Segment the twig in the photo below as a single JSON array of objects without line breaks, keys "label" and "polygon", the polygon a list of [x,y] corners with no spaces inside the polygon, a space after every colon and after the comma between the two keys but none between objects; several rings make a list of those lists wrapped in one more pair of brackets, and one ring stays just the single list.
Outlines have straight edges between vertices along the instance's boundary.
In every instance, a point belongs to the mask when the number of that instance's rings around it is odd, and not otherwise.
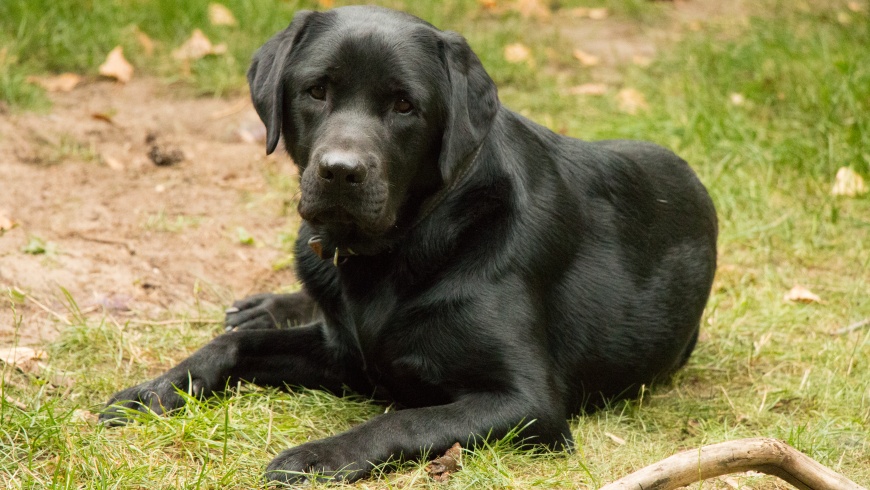
[{"label": "twig", "polygon": [[14,398],[6,394],[0,388],[0,393],[5,401],[10,404],[18,408],[23,411],[27,411],[27,406],[21,402]]},{"label": "twig", "polygon": [[122,321],[125,323],[151,325],[171,325],[185,323],[210,324],[216,324],[223,323],[225,320],[203,319],[180,319],[160,321],[141,320],[133,319],[127,319]]},{"label": "twig", "polygon": [[868,318],[863,320],[856,322],[846,327],[840,329],[831,333],[831,335],[841,335],[853,332],[863,327],[870,325],[870,318]]},{"label": "twig", "polygon": [[60,314],[52,310],[35,299],[32,295],[28,295],[27,299],[34,303],[35,305],[46,312],[55,317],[70,327],[72,324],[67,318]]},{"label": "twig", "polygon": [[769,438],[751,438],[725,442],[682,452],[640,470],[605,486],[599,490],[670,490],[689,485],[694,482],[727,474],[752,470],[779,477],[801,490],[867,490],[856,483],[826,467],[781,441]]}]

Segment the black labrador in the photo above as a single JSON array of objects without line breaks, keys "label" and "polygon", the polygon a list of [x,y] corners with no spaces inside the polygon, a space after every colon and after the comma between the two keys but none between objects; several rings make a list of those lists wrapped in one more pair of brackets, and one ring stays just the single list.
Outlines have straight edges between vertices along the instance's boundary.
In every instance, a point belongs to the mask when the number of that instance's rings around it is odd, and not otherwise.
[{"label": "black labrador", "polygon": [[572,437],[566,418],[611,399],[635,395],[640,386],[665,378],[685,363],[696,343],[701,315],[709,295],[716,265],[717,216],[710,197],[689,166],[672,152],[651,143],[619,140],[587,142],[557,135],[500,105],[494,83],[464,39],[407,14],[376,7],[347,7],[325,12],[302,12],[255,54],[248,76],[255,108],[267,127],[267,152],[275,151],[280,136],[301,173],[300,227],[295,253],[304,292],[291,295],[259,295],[238,302],[227,312],[228,331],[161,376],[113,395],[102,419],[123,424],[124,407],[165,413],[184,404],[177,389],[205,396],[242,380],[262,385],[318,388],[340,393],[345,388],[402,406],[340,434],[285,450],[268,465],[267,478],[293,482],[312,475],[353,481],[384,461],[440,453],[457,441],[465,445],[502,436],[522,424],[524,440],[553,448],[571,447]]}]

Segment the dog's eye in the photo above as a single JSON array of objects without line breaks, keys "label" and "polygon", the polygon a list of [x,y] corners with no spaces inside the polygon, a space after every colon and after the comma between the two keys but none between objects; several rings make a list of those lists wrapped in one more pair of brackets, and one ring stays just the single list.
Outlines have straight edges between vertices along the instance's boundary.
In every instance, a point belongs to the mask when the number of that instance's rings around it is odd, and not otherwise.
[{"label": "dog's eye", "polygon": [[308,91],[309,95],[313,98],[317,100],[324,100],[326,97],[326,88],[322,85],[317,85],[312,87]]},{"label": "dog's eye", "polygon": [[403,114],[409,114],[413,109],[413,105],[406,99],[403,98],[396,101],[394,105],[394,111]]}]

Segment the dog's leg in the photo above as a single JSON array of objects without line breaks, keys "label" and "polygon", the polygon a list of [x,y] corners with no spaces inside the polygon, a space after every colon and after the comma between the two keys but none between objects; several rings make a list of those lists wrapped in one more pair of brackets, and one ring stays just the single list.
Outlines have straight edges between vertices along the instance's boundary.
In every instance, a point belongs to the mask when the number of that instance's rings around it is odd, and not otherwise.
[{"label": "dog's leg", "polygon": [[442,453],[457,441],[465,447],[472,447],[487,439],[501,438],[514,428],[525,426],[518,437],[528,443],[541,444],[554,449],[571,448],[573,442],[569,427],[563,413],[555,413],[543,400],[523,401],[519,396],[487,392],[466,395],[456,402],[444,405],[396,411],[384,414],[338,435],[300,445],[282,452],[268,465],[266,479],[289,483],[299,483],[307,479],[331,479],[353,481],[366,475],[375,465],[399,458],[404,459],[420,457],[425,453],[434,456]]},{"label": "dog's leg", "polygon": [[119,392],[112,396],[99,419],[115,426],[129,421],[120,407],[145,411],[150,410],[162,414],[181,407],[185,402],[178,390],[197,396],[205,396],[224,390],[229,385],[242,380],[265,386],[299,386],[340,392],[344,384],[351,386],[358,384],[344,376],[349,370],[345,360],[338,359],[327,345],[322,324],[316,323],[289,329],[249,330],[226,333],[216,338],[181,363],[155,379]]},{"label": "dog's leg", "polygon": [[291,294],[273,294],[267,293],[250,296],[234,302],[231,308],[226,310],[226,330],[244,330],[278,328],[285,328],[289,326],[306,324],[316,320],[319,315],[319,310],[313,299],[303,291]]}]

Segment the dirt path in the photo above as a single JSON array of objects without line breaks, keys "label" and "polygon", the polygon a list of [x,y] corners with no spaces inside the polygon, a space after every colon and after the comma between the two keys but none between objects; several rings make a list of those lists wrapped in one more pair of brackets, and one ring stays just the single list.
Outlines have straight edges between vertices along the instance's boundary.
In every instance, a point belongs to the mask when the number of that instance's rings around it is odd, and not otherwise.
[{"label": "dirt path", "polygon": [[[157,318],[166,316],[166,311],[196,315],[196,305],[219,306],[245,294],[293,283],[292,270],[273,271],[273,264],[285,257],[278,238],[280,232],[292,232],[297,220],[292,202],[296,172],[286,156],[266,159],[263,143],[256,141],[262,128],[247,100],[177,99],[162,83],[152,80],[137,80],[125,86],[107,82],[88,83],[68,94],[55,94],[51,114],[0,115],[0,213],[18,224],[0,237],[0,292],[12,287],[31,295],[41,306],[30,300],[15,307],[22,320],[17,333],[23,345],[52,339],[64,322],[46,310],[68,316],[61,288],[66,288],[83,310],[101,313],[105,310],[118,317]],[[0,309],[0,345],[12,343],[16,328],[8,296]],[[185,159],[175,165],[159,167],[148,157],[154,145],[164,157],[183,152]],[[33,236],[45,241],[47,253],[35,254],[22,252]],[[241,243],[239,226],[256,240],[253,246]],[[154,141],[146,144],[149,133]]]}]

